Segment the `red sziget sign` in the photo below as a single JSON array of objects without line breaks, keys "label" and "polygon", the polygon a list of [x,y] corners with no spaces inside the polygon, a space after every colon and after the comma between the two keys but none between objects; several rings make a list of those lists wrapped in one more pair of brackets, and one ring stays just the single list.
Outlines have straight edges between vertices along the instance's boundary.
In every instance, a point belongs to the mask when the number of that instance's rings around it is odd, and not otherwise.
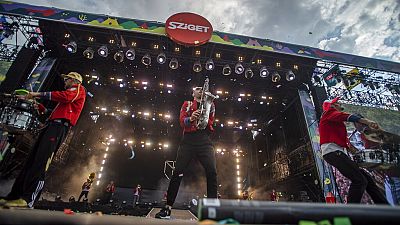
[{"label": "red sziget sign", "polygon": [[166,22],[166,27],[165,27],[167,35],[175,42],[184,45],[192,46],[196,46],[204,44],[208,42],[211,38],[213,31],[212,25],[208,20],[201,16],[193,13],[177,13],[168,18]]}]

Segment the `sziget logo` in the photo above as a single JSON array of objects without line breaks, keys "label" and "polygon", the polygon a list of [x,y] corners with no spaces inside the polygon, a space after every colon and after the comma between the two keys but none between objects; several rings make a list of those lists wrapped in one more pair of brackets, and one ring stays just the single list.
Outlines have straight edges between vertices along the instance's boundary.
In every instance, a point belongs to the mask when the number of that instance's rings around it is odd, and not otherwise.
[{"label": "sziget logo", "polygon": [[194,31],[207,33],[209,28],[211,27],[198,25],[192,24],[188,24],[179,22],[171,21],[173,22],[169,22],[168,27],[170,29],[176,29],[189,30]]},{"label": "sziget logo", "polygon": [[169,38],[175,42],[182,45],[189,46],[198,46],[206,43],[212,38],[213,28],[211,24],[208,20],[201,16],[193,13],[185,13],[179,13],[175,14],[168,18],[165,24],[165,31]]}]

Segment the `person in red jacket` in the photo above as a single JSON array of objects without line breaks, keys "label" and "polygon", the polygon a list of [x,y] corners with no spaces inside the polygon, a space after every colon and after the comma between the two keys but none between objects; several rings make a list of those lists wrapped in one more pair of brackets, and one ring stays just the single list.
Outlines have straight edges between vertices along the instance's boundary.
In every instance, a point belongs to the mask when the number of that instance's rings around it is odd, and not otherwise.
[{"label": "person in red jacket", "polygon": [[156,214],[155,218],[166,219],[170,218],[171,210],[177,195],[181,181],[184,175],[184,171],[189,165],[192,159],[196,157],[205,170],[207,182],[207,198],[217,198],[217,178],[215,153],[213,145],[210,139],[209,134],[214,131],[213,126],[215,115],[215,106],[213,102],[212,104],[206,129],[202,130],[197,128],[196,124],[200,114],[200,110],[198,110],[198,106],[201,100],[202,92],[203,94],[202,87],[197,87],[193,89],[192,97],[193,96],[193,101],[185,101],[181,107],[179,121],[180,119],[180,124],[183,129],[183,137],[178,149],[175,167],[173,174],[170,181],[167,193],[167,200],[166,205],[161,211]]},{"label": "person in red jacket", "polygon": [[347,154],[347,149],[353,153],[354,153],[354,149],[348,146],[349,141],[347,135],[346,127],[344,122],[356,122],[364,124],[373,129],[380,129],[378,124],[376,122],[363,118],[356,114],[351,114],[344,112],[342,107],[339,102],[339,97],[338,97],[330,101],[325,101],[323,104],[323,113],[321,117],[319,126],[320,142],[323,159],[331,165],[335,167],[337,170],[351,181],[348,198],[348,203],[360,203],[365,190],[368,193],[376,204],[388,204],[388,202],[375,183],[371,176],[358,166]]},{"label": "person in red jacket", "polygon": [[37,98],[54,101],[58,103],[49,118],[45,128],[41,132],[33,148],[30,152],[26,162],[22,170],[19,174],[14,183],[11,191],[6,198],[8,200],[5,205],[11,207],[33,207],[35,200],[39,199],[41,191],[44,185],[45,175],[53,157],[58,149],[65,139],[70,128],[76,124],[84,105],[86,96],[86,91],[82,84],[82,77],[77,71],[62,75],[65,85],[65,91],[39,92],[31,92],[24,97],[27,99]]}]

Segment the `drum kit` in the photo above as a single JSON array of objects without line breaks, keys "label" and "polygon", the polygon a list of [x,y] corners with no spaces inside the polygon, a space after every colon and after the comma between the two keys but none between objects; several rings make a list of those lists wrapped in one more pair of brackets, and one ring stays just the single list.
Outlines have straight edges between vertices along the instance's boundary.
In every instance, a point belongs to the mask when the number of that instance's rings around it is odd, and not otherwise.
[{"label": "drum kit", "polygon": [[25,134],[28,132],[32,134],[36,134],[39,129],[41,124],[38,119],[39,115],[37,108],[37,102],[34,100],[27,100],[21,97],[22,96],[28,94],[28,91],[21,89],[16,91],[12,94],[1,94],[0,99],[0,129],[9,133],[10,134],[20,135]]},{"label": "drum kit", "polygon": [[360,132],[364,136],[365,140],[373,144],[374,148],[372,149],[365,149],[356,153],[354,156],[354,159],[358,164],[361,167],[369,169],[383,170],[387,170],[398,167],[400,166],[400,157],[399,153],[400,143],[400,136],[388,132],[380,129],[373,129],[359,124],[355,124],[356,130]]}]

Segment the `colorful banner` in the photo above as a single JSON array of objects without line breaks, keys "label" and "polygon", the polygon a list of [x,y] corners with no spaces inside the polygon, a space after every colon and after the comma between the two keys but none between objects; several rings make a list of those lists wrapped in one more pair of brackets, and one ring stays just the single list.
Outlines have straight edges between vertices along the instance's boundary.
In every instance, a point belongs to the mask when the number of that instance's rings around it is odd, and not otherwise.
[{"label": "colorful banner", "polygon": [[323,191],[325,197],[332,194],[336,199],[340,199],[337,190],[335,181],[331,167],[323,160],[322,155],[320,148],[320,137],[318,127],[318,121],[316,117],[315,108],[310,96],[308,92],[300,90],[299,93],[304,115],[306,122],[311,143],[313,154],[314,152],[314,158],[316,166],[319,176],[319,183]]},{"label": "colorful banner", "polygon": [[322,75],[327,86],[328,87],[335,86],[338,82],[336,78],[339,74],[340,76],[340,69],[338,65],[335,65],[326,72]]},{"label": "colorful banner", "polygon": [[56,60],[55,58],[43,58],[33,71],[29,77],[27,81],[24,86],[25,89],[30,91],[34,91],[35,92],[40,90],[43,84],[49,75],[51,70],[55,64]]},{"label": "colorful banner", "polygon": [[[43,20],[50,20],[68,23],[79,24],[89,26],[106,27],[112,29],[116,29],[128,31],[148,33],[165,36],[165,23],[140,20],[114,17],[106,15],[101,15],[79,12],[47,7],[37,6],[6,1],[0,1],[0,14],[27,16]],[[380,70],[400,73],[400,63],[364,57],[342,53],[321,50],[316,48],[280,42],[262,38],[257,38],[220,32],[214,30],[210,42],[268,51],[304,57],[330,61],[341,64],[345,64]]]}]

